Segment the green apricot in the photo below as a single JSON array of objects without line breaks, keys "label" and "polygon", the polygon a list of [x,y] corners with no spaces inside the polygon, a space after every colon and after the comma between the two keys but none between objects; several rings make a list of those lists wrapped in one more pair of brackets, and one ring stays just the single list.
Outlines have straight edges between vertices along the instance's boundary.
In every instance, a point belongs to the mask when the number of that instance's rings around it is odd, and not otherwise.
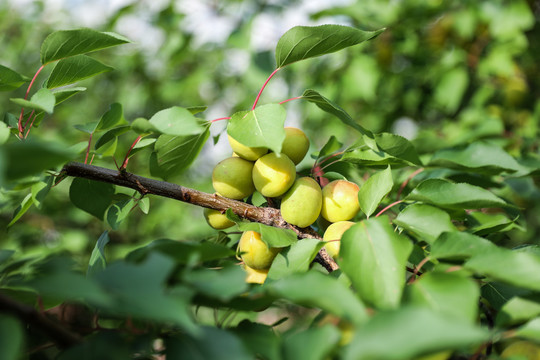
[{"label": "green apricot", "polygon": [[349,221],[337,221],[339,222],[332,223],[326,230],[323,236],[323,241],[327,242],[324,247],[325,247],[327,252],[331,257],[335,258],[339,255],[341,237],[345,231],[356,223]]},{"label": "green apricot", "polygon": [[256,160],[268,152],[268,148],[264,147],[249,147],[242,144],[233,138],[229,134],[228,137],[229,143],[234,153],[245,160],[254,161]]},{"label": "green apricot", "polygon": [[251,195],[255,190],[255,189],[252,179],[253,162],[237,157],[231,157],[220,161],[215,167],[212,176],[212,183],[215,190],[219,195],[229,198],[239,200]]},{"label": "green apricot", "polygon": [[240,254],[240,256],[247,267],[257,270],[262,270],[269,269],[276,255],[280,252],[281,248],[270,248],[262,241],[260,233],[253,231],[245,231],[242,235],[239,242],[237,250]]},{"label": "green apricot", "polygon": [[283,219],[289,223],[303,228],[311,225],[316,221],[320,213],[322,205],[322,191],[318,183],[313,178],[307,177],[303,177],[296,180],[292,186],[283,197],[280,208]]},{"label": "green apricot", "polygon": [[310,145],[309,139],[303,131],[297,128],[291,127],[286,127],[285,132],[286,136],[283,143],[281,152],[288,156],[293,162],[296,165],[302,161],[307,153]]},{"label": "green apricot", "polygon": [[222,230],[234,226],[235,224],[233,221],[229,220],[225,214],[223,214],[218,210],[213,209],[205,208],[203,212],[205,218],[208,224],[213,228],[217,230]]},{"label": "green apricot", "polygon": [[353,218],[357,214],[360,209],[358,197],[359,188],[357,184],[344,180],[334,180],[326,185],[322,190],[323,201],[321,214],[327,221],[334,222],[349,220]]},{"label": "green apricot", "polygon": [[263,156],[256,161],[252,172],[252,176],[255,187],[263,196],[270,197],[277,197],[283,195],[294,183],[296,176],[296,171],[294,163],[284,154],[269,153],[269,154]]},{"label": "green apricot", "polygon": [[503,350],[501,354],[501,358],[504,359],[518,357],[525,359],[540,359],[540,345],[526,340],[518,340],[513,342]]}]

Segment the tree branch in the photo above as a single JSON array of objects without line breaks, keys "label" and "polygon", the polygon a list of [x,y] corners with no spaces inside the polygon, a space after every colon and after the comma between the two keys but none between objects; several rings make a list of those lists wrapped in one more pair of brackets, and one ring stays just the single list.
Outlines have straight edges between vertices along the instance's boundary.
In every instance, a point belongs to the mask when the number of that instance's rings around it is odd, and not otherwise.
[{"label": "tree branch", "polygon": [[50,319],[45,315],[32,307],[18,302],[5,295],[0,293],[0,312],[5,312],[16,315],[19,318],[28,324],[38,329],[52,339],[59,348],[68,348],[81,342],[82,338],[78,335],[71,332],[58,323]]},{"label": "tree branch", "polygon": [[[323,239],[312,228],[299,228],[288,223],[282,218],[279,210],[268,207],[258,207],[239,201],[223,197],[216,194],[210,194],[171,183],[147,178],[123,171],[113,170],[101,167],[75,162],[70,162],[64,166],[62,173],[69,176],[83,178],[112,184],[133,189],[144,195],[151,194],[165,197],[207,208],[218,210],[223,212],[230,208],[235,214],[244,219],[283,229],[293,229],[299,238],[312,238]],[[330,272],[339,267],[323,248],[314,260],[326,268]]]}]

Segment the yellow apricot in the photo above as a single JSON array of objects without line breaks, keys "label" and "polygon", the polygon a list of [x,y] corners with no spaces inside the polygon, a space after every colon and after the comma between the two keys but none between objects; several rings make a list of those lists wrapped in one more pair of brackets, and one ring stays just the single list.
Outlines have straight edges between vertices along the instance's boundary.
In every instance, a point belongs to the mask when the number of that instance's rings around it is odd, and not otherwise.
[{"label": "yellow apricot", "polygon": [[235,224],[233,221],[229,220],[225,214],[223,214],[218,210],[213,209],[205,208],[203,212],[205,219],[210,226],[215,229],[219,230],[228,228],[234,226]]},{"label": "yellow apricot", "polygon": [[287,191],[282,200],[280,208],[283,219],[289,223],[301,227],[307,227],[314,223],[317,219],[320,213],[322,205],[322,192],[320,186],[313,178],[307,177],[303,177],[296,180],[292,187]]},{"label": "yellow apricot", "polygon": [[296,176],[296,171],[294,163],[284,154],[269,153],[263,156],[256,161],[252,172],[252,176],[255,187],[263,196],[270,197],[276,197],[285,193],[294,183]]},{"label": "yellow apricot", "polygon": [[335,222],[349,220],[353,218],[357,214],[360,209],[358,198],[358,194],[359,188],[357,184],[344,180],[334,180],[326,185],[322,190],[323,201],[321,215],[330,222]]},{"label": "yellow apricot", "polygon": [[268,152],[268,148],[264,147],[249,147],[242,144],[233,138],[229,134],[228,137],[229,143],[234,153],[245,160],[254,161],[256,160]]},{"label": "yellow apricot", "polygon": [[307,153],[310,143],[308,138],[305,133],[301,130],[297,128],[291,127],[286,127],[285,132],[286,136],[283,143],[281,152],[287,155],[293,162],[296,165],[301,162]]},{"label": "yellow apricot", "polygon": [[281,248],[270,248],[262,241],[260,233],[253,231],[245,231],[241,237],[238,246],[238,251],[245,265],[256,270],[262,270],[270,268],[272,262],[276,255],[280,252]]},{"label": "yellow apricot", "polygon": [[264,269],[260,270],[254,269],[244,264],[244,270],[245,270],[247,274],[245,282],[250,283],[263,284],[265,281],[267,277],[269,270],[270,269]]},{"label": "yellow apricot", "polygon": [[255,189],[252,179],[253,162],[237,157],[230,157],[218,163],[213,170],[212,179],[212,183],[215,190],[219,195],[229,198],[239,200],[251,195],[255,190]]},{"label": "yellow apricot", "polygon": [[324,233],[323,239],[326,243],[324,247],[329,255],[334,258],[338,256],[340,248],[340,243],[343,233],[353,225],[356,223],[349,221],[341,221],[330,224]]}]

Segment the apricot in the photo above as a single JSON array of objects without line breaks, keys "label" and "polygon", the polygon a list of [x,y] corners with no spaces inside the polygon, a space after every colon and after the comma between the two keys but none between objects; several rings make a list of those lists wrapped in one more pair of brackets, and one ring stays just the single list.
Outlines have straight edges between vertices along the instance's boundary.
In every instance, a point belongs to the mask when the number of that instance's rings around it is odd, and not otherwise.
[{"label": "apricot", "polygon": [[260,270],[269,269],[275,256],[280,252],[281,248],[270,248],[262,241],[260,233],[253,231],[245,231],[242,235],[239,242],[237,250],[245,265],[256,270]]},{"label": "apricot", "polygon": [[325,247],[327,252],[331,257],[335,258],[338,256],[340,248],[340,241],[342,236],[345,231],[356,223],[349,221],[339,221],[330,225],[326,230],[323,236],[323,241],[327,242],[324,247]]},{"label": "apricot", "polygon": [[325,219],[331,222],[345,221],[353,218],[358,212],[360,208],[358,198],[359,185],[345,180],[334,180],[323,187],[322,192],[323,201],[322,205],[321,214]]},{"label": "apricot", "polygon": [[235,224],[233,221],[229,220],[225,214],[223,214],[218,210],[213,209],[205,208],[203,212],[206,221],[207,221],[208,225],[217,230],[222,230],[234,226]]},{"label": "apricot", "polygon": [[265,281],[267,277],[269,270],[270,269],[264,269],[260,270],[254,269],[248,266],[244,265],[244,269],[247,273],[246,280],[244,280],[248,283],[263,284]]},{"label": "apricot", "polygon": [[283,219],[289,223],[301,227],[307,227],[314,223],[317,219],[320,213],[322,205],[322,191],[318,183],[313,179],[309,177],[303,177],[296,180],[292,186],[283,197],[280,208]]},{"label": "apricot", "polygon": [[251,174],[252,172],[254,163],[238,157],[231,157],[220,161],[215,167],[212,176],[212,183],[215,190],[219,195],[229,198],[239,200],[251,195],[255,190]]},{"label": "apricot", "polygon": [[269,153],[258,159],[253,167],[252,176],[255,187],[263,196],[270,197],[277,197],[284,194],[294,183],[296,176],[296,171],[294,163],[284,154]]},{"label": "apricot", "polygon": [[291,160],[296,165],[302,161],[307,153],[309,148],[310,143],[308,138],[305,133],[301,130],[297,128],[291,127],[285,127],[285,133],[286,135],[283,143],[281,152],[288,156]]},{"label": "apricot", "polygon": [[249,147],[242,144],[233,138],[229,134],[228,137],[229,143],[234,153],[245,160],[254,161],[256,160],[268,152],[268,148],[264,147]]}]

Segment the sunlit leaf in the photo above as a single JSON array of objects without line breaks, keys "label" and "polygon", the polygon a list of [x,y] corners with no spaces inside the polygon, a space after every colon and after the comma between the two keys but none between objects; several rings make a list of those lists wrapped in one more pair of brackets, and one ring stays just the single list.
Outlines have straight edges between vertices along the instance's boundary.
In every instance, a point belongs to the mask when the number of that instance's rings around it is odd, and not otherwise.
[{"label": "sunlit leaf", "polygon": [[343,284],[337,279],[312,270],[305,273],[298,273],[267,284],[269,293],[276,295],[300,305],[319,308],[340,317],[343,317],[355,323],[363,323],[367,318],[366,309],[362,303],[347,286]]},{"label": "sunlit leaf", "polygon": [[234,114],[228,124],[227,129],[228,134],[243,145],[253,147],[266,147],[275,152],[280,154],[282,144],[285,137],[284,123],[286,116],[285,108],[281,105],[277,104],[267,104],[259,106],[253,110],[239,112]]},{"label": "sunlit leaf", "polygon": [[342,271],[349,277],[360,298],[369,304],[377,308],[384,309],[395,308],[399,305],[405,284],[405,268],[407,260],[412,250],[413,246],[409,239],[396,233],[390,224],[387,215],[363,221],[354,225],[343,234],[341,241],[338,262]]},{"label": "sunlit leaf", "polygon": [[411,204],[403,209],[393,221],[395,224],[405,229],[419,238],[419,239],[431,244],[438,238],[441,233],[448,232],[457,231],[457,228],[453,225],[449,214],[443,210],[430,205],[422,204]]},{"label": "sunlit leaf", "polygon": [[308,238],[294,243],[288,248],[276,255],[268,274],[268,278],[273,279],[277,279],[285,277],[297,272],[305,272],[309,270],[311,263],[324,243],[316,239],[310,239]]},{"label": "sunlit leaf", "polygon": [[453,183],[443,179],[429,179],[422,182],[408,195],[406,199],[420,201],[446,208],[455,209],[470,209],[483,208],[502,207],[507,205],[506,202],[489,191],[480,187],[464,183]]},{"label": "sunlit leaf", "polygon": [[377,172],[370,177],[360,188],[358,195],[359,202],[361,210],[365,213],[368,218],[372,215],[386,195],[390,192],[393,186],[393,180],[390,165],[388,168],[382,171]]},{"label": "sunlit leaf", "polygon": [[85,55],[77,55],[72,57],[66,58],[59,61],[54,68],[47,81],[46,87],[50,89],[59,87],[77,82],[97,75],[106,72],[113,70],[114,69],[92,58]]},{"label": "sunlit leaf", "polygon": [[10,100],[15,103],[23,107],[46,112],[50,114],[53,112],[54,107],[56,103],[56,99],[52,92],[48,89],[42,88],[35,93],[29,100],[18,98],[11,98]]},{"label": "sunlit leaf", "polygon": [[100,32],[86,28],[56,31],[50,34],[44,41],[41,47],[40,55],[42,64],[46,64],[53,61],[68,57],[87,53],[106,48],[122,44],[128,43],[129,40],[117,34],[108,32]]},{"label": "sunlit leaf", "polygon": [[282,67],[297,61],[330,53],[335,52],[344,48],[359,44],[375,37],[384,31],[384,28],[373,32],[359,30],[351,27],[336,25],[322,25],[313,27],[307,26],[296,26],[287,31],[279,40],[276,47],[276,62],[278,68]]},{"label": "sunlit leaf", "polygon": [[198,155],[209,136],[209,126],[203,132],[195,135],[181,136],[161,135],[155,143],[153,152],[150,158],[150,170],[152,175],[161,177],[167,179],[180,173],[191,165]]}]

